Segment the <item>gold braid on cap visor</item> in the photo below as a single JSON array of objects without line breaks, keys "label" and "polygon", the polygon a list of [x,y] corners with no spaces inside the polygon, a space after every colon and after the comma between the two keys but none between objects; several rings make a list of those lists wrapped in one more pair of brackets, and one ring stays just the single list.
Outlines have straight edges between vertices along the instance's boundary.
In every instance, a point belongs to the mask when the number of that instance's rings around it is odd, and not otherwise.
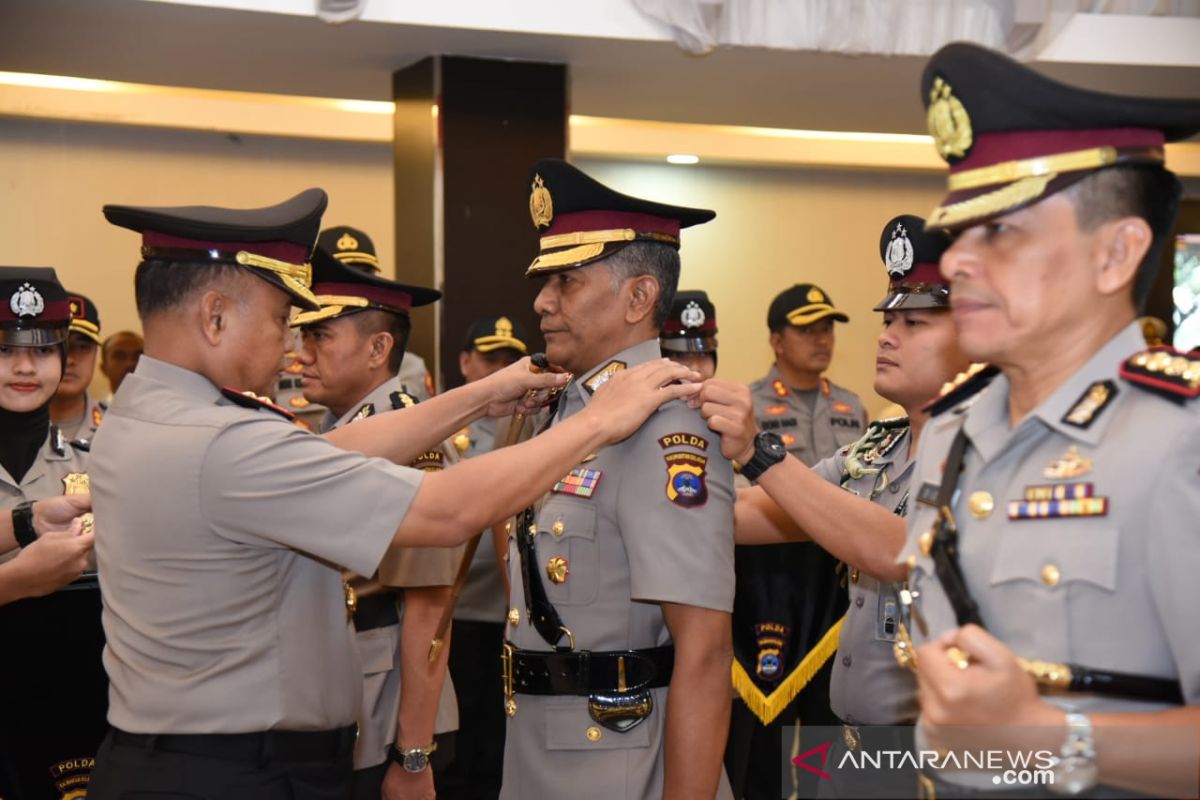
[{"label": "gold braid on cap visor", "polygon": [[312,293],[310,288],[312,281],[312,269],[309,263],[295,264],[244,251],[238,251],[235,256],[236,262],[241,265],[268,271],[277,275],[288,290],[309,302],[317,304],[317,299]]},{"label": "gold braid on cap visor", "polygon": [[521,341],[513,337],[495,336],[485,336],[474,339],[473,343],[477,351],[484,353],[506,348],[514,349],[522,353],[527,353],[527,346]]},{"label": "gold braid on cap visor", "polygon": [[370,301],[363,297],[343,295],[315,295],[314,300],[321,306],[318,310],[300,312],[293,317],[289,324],[293,327],[301,326],[332,318],[342,313],[347,307],[356,308],[366,308],[370,307]]},{"label": "gold braid on cap visor", "polygon": [[[640,233],[631,228],[594,231],[584,231],[546,236],[542,237],[540,241],[541,254],[535,258],[525,273],[527,277],[554,268],[586,261],[602,254],[606,244],[615,242],[654,241],[665,243],[678,247],[680,238],[667,234],[657,233]],[[544,251],[560,247],[567,247],[568,249],[550,253]]]}]

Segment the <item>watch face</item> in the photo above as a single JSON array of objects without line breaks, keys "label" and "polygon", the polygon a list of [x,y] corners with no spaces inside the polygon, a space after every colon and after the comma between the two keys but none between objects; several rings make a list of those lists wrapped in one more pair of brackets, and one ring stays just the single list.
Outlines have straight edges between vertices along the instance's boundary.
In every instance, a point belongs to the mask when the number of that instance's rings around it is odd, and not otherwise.
[{"label": "watch face", "polygon": [[403,766],[406,771],[415,773],[423,771],[428,765],[428,756],[419,750],[405,751]]},{"label": "watch face", "polygon": [[782,440],[777,434],[769,432],[762,434],[763,447],[773,456],[782,457],[786,454],[786,449]]}]

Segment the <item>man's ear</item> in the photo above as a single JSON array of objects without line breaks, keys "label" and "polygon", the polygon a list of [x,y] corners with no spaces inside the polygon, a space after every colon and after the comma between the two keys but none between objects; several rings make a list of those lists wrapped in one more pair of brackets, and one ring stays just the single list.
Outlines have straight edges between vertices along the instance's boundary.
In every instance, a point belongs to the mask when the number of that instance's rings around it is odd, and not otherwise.
[{"label": "man's ear", "polygon": [[1105,295],[1112,295],[1124,291],[1135,282],[1138,269],[1152,245],[1153,233],[1148,223],[1140,217],[1126,217],[1103,224],[1096,234],[1098,246],[1095,278],[1097,291]]},{"label": "man's ear", "polygon": [[372,368],[376,368],[386,364],[388,358],[395,344],[394,338],[390,333],[381,331],[373,334],[370,339],[370,349],[368,359],[368,365]]},{"label": "man's ear", "polygon": [[782,332],[772,331],[769,336],[769,345],[777,357],[782,353]]},{"label": "man's ear", "polygon": [[633,324],[640,323],[649,316],[652,318],[661,290],[657,279],[650,275],[642,275],[630,279],[629,284],[628,301],[625,318],[628,323]]},{"label": "man's ear", "polygon": [[229,299],[222,293],[216,290],[207,290],[199,299],[197,309],[202,334],[210,346],[218,346],[222,338],[224,329],[228,323],[227,317],[231,307]]}]

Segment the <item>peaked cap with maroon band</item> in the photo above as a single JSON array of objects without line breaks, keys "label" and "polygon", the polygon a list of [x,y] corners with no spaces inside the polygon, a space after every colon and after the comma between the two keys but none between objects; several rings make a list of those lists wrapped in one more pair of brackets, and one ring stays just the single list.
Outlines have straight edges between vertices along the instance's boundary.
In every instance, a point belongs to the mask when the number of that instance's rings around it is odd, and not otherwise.
[{"label": "peaked cap with maroon band", "polygon": [[953,43],[933,54],[921,80],[921,97],[927,109],[927,122],[940,156],[950,165],[947,196],[929,216],[928,227],[954,231],[1027,206],[1066,188],[1096,170],[1124,164],[1138,164],[1161,168],[1164,162],[1164,142],[1185,139],[1200,131],[1200,103],[1194,100],[1127,97],[1076,88],[1053,80],[1001,54],[970,43]]},{"label": "peaked cap with maroon band", "polygon": [[69,332],[80,334],[96,344],[102,344],[100,318],[95,304],[87,297],[78,293],[69,292],[69,304],[71,315],[71,320]]},{"label": "peaked cap with maroon band", "polygon": [[0,346],[40,346],[58,344],[66,340],[71,320],[70,301],[53,268],[43,267],[0,267]]},{"label": "peaked cap with maroon band", "polygon": [[407,316],[412,308],[430,304],[443,297],[437,290],[405,284],[384,278],[370,271],[368,267],[345,262],[319,246],[313,254],[313,279],[312,290],[319,305],[318,310],[298,313],[291,322],[294,328],[371,309],[380,310]]},{"label": "peaked cap with maroon band", "polygon": [[663,351],[689,353],[715,353],[717,349],[717,324],[715,307],[708,298],[705,291],[677,291],[671,311],[660,332],[660,346]]},{"label": "peaked cap with maroon band", "polygon": [[147,260],[155,259],[188,263],[223,263],[240,265],[292,296],[298,306],[315,310],[318,306],[310,290],[311,268],[309,261],[327,202],[326,192],[314,187],[278,205],[256,209],[233,209],[203,206],[185,207],[136,207],[116,205],[105,205],[102,212],[111,224],[143,234],[142,257]]},{"label": "peaked cap with maroon band", "polygon": [[710,221],[716,216],[715,211],[664,204],[629,196],[612,190],[566,162],[558,159],[541,159],[530,175],[530,211],[533,222],[540,234],[540,253],[526,271],[526,277],[535,277],[578,268],[607,257],[634,241],[660,242],[679,249],[681,229]]},{"label": "peaked cap with maroon band", "polygon": [[889,277],[888,295],[872,310],[877,311],[947,308],[949,304],[949,286],[940,274],[939,263],[941,255],[950,246],[950,240],[944,233],[925,231],[925,219],[914,215],[901,215],[888,222],[882,232],[879,245],[880,255]]}]

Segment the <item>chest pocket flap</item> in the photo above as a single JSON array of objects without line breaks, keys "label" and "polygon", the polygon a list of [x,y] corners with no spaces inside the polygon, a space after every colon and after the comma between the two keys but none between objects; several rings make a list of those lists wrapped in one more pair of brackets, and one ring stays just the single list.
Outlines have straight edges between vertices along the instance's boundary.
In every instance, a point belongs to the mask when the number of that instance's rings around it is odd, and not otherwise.
[{"label": "chest pocket flap", "polygon": [[552,495],[538,514],[536,545],[539,569],[550,601],[556,605],[582,605],[594,602],[598,594],[600,565],[596,532],[596,507],[589,501]]},{"label": "chest pocket flap", "polygon": [[1079,582],[1084,582],[1110,592],[1115,591],[1118,560],[1118,529],[1103,519],[1081,519],[1077,520],[1031,520],[1011,523],[1003,534],[1004,539],[997,549],[990,582],[994,585],[1017,581],[1032,581],[1052,590]]}]

